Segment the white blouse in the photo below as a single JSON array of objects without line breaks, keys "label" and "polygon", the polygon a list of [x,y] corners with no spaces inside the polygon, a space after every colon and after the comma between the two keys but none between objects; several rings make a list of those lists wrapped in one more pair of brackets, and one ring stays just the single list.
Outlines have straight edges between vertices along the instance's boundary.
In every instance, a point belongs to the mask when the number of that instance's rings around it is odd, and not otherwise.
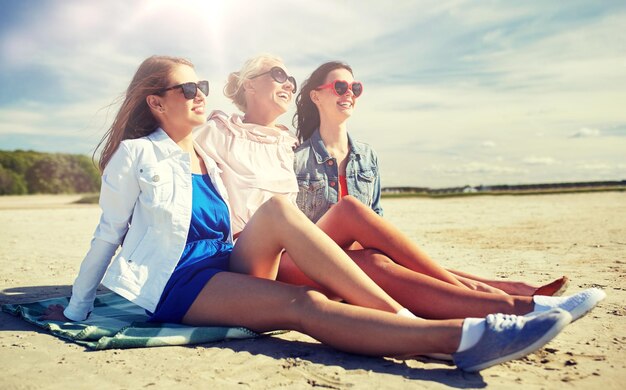
[{"label": "white blouse", "polygon": [[195,129],[194,134],[197,143],[218,165],[221,171],[220,175],[228,193],[231,213],[232,230],[234,234],[239,233],[257,209],[266,201],[275,195],[286,195],[294,204],[298,191],[298,186],[293,169],[294,157],[293,149],[297,140],[286,127],[268,127],[242,122],[243,117],[237,114],[230,116],[220,111],[213,111],[209,117],[207,123]]}]

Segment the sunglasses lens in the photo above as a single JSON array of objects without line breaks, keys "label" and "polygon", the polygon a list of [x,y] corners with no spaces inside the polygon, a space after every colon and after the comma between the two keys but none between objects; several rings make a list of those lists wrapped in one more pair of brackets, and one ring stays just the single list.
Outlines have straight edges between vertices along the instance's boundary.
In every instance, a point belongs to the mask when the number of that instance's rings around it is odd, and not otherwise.
[{"label": "sunglasses lens", "polygon": [[181,85],[184,96],[186,99],[190,99],[194,98],[196,94],[197,88],[195,83],[189,82],[190,83],[185,83]]},{"label": "sunglasses lens", "polygon": [[359,97],[362,93],[363,91],[363,87],[362,83],[358,82],[354,82],[351,88],[353,93],[355,97]]},{"label": "sunglasses lens", "polygon": [[210,95],[209,94],[209,82],[205,80],[198,82],[198,87],[202,93],[206,96]]},{"label": "sunglasses lens", "polygon": [[335,91],[337,94],[337,95],[341,96],[347,93],[348,87],[348,83],[344,81],[335,81],[334,86]]},{"label": "sunglasses lens", "polygon": [[274,80],[279,83],[283,83],[287,81],[288,77],[285,71],[281,68],[277,67],[273,67],[271,70],[271,75]]}]

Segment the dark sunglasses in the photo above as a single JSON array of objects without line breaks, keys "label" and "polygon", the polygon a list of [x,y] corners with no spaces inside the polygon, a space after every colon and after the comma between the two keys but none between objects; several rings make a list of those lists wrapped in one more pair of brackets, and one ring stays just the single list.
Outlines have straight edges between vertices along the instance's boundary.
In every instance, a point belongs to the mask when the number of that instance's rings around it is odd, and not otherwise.
[{"label": "dark sunglasses", "polygon": [[293,88],[292,93],[295,94],[297,90],[297,86],[295,78],[291,76],[288,76],[286,72],[282,68],[275,66],[268,71],[258,74],[249,78],[252,79],[268,74],[270,74],[274,81],[278,82],[278,83],[282,84],[288,81],[292,84]]},{"label": "dark sunglasses", "polygon": [[195,98],[198,89],[207,97],[209,93],[209,82],[205,80],[196,83],[194,82],[189,82],[176,85],[170,87],[164,88],[158,91],[157,94],[161,94],[167,91],[172,90],[177,88],[181,88],[183,92],[184,97],[187,99],[191,99]]},{"label": "dark sunglasses", "polygon": [[346,94],[348,90],[351,90],[355,98],[357,98],[362,94],[363,90],[363,83],[356,81],[349,83],[343,80],[334,80],[333,82],[317,87],[316,90],[327,89],[333,89],[334,93],[338,96],[342,96]]}]

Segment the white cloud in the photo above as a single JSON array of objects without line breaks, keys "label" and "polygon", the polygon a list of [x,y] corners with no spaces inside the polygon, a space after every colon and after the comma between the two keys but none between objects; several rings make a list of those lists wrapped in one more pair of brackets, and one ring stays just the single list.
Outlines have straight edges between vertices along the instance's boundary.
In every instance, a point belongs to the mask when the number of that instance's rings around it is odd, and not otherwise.
[{"label": "white cloud", "polygon": [[554,158],[550,157],[542,157],[530,156],[523,159],[523,163],[530,165],[553,165],[558,163]]},{"label": "white cloud", "polygon": [[40,102],[32,101],[23,103],[16,107],[4,108],[0,107],[0,135],[21,134],[55,136],[83,138],[96,134],[100,136],[115,114],[118,106],[102,98],[64,105],[60,108],[52,108]]},{"label": "white cloud", "polygon": [[599,129],[591,128],[586,128],[586,127],[580,129],[574,133],[569,137],[574,138],[581,138],[596,137],[600,136],[600,131]]},{"label": "white cloud", "polygon": [[[244,59],[263,51],[280,55],[300,83],[319,63],[338,58],[352,63],[356,75],[367,87],[349,124],[351,134],[381,150],[381,167],[399,185],[412,181],[452,186],[469,176],[477,182],[513,182],[520,176],[532,181],[575,175],[570,166],[582,166],[576,171],[591,175],[600,170],[585,169],[581,160],[595,162],[602,157],[611,168],[610,174],[625,176],[615,161],[623,161],[626,137],[607,137],[611,127],[625,125],[626,75],[624,71],[623,40],[617,39],[626,22],[623,6],[579,5],[580,18],[573,7],[564,18],[561,3],[482,4],[465,1],[397,1],[392,8],[386,2],[304,1],[149,1],[125,2],[43,1],[20,22],[0,31],[0,72],[10,75],[19,69],[47,70],[54,80],[41,80],[40,89],[52,84],[59,89],[43,97],[35,87],[19,102],[0,90],[0,135],[25,134],[80,138],[85,131],[99,133],[107,127],[100,111],[124,90],[140,61],[150,54],[169,54],[190,57],[196,64],[199,75],[212,81],[208,107],[234,111],[234,107],[220,94],[227,73],[239,67]],[[565,136],[586,138],[584,150],[573,150],[573,142],[562,143]],[[356,21],[367,27],[356,34],[347,20]],[[279,121],[289,124],[293,108]],[[433,178],[431,166],[441,175]]]},{"label": "white cloud", "polygon": [[488,44],[500,41],[503,35],[503,33],[501,29],[498,29],[487,32],[482,38],[482,41]]}]

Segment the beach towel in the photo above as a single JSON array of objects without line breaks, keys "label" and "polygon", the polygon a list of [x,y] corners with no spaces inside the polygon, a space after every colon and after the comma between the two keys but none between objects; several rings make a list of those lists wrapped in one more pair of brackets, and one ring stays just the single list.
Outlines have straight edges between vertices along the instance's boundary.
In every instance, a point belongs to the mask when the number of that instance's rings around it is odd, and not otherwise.
[{"label": "beach towel", "polygon": [[257,337],[261,335],[248,329],[240,327],[195,327],[176,324],[148,322],[148,316],[142,308],[114,293],[99,294],[94,303],[94,310],[86,321],[76,322],[42,321],[38,319],[49,305],[56,304],[67,306],[69,302],[69,297],[52,298],[36,302],[19,304],[2,304],[2,311],[15,315],[30,323],[50,331],[55,336],[66,339],[94,350],[115,349],[198,344],[229,339],[241,339]]}]

